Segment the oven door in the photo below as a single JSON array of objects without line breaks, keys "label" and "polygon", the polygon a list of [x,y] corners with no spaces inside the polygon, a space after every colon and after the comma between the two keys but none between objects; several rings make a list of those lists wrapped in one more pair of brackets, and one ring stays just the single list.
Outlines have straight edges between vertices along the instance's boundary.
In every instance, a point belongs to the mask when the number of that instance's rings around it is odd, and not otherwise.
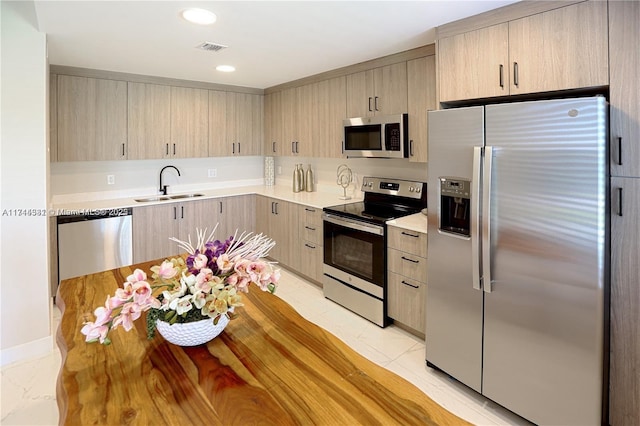
[{"label": "oven door", "polygon": [[325,213],[323,217],[324,223],[324,258],[325,270],[335,270],[336,278],[344,281],[343,277],[346,275],[358,278],[349,280],[349,284],[382,299],[385,280],[385,247],[384,228],[385,227],[339,216]]}]

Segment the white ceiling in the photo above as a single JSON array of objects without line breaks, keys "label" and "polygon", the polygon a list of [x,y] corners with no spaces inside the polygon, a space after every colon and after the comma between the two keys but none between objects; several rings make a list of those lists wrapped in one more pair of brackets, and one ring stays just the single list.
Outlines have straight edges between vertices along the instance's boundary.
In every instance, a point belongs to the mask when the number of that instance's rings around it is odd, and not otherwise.
[{"label": "white ceiling", "polygon": [[[39,30],[48,34],[49,62],[54,64],[260,88],[264,88],[322,72],[432,43],[434,39],[436,26],[515,2],[515,0],[399,1],[108,1],[66,1],[44,0],[35,2]],[[213,25],[202,27],[187,22],[178,15],[187,7],[205,8],[215,13],[219,19]],[[204,40],[230,46],[220,52],[209,52],[195,49]],[[220,63],[236,66],[236,72],[225,74],[214,70]]]}]

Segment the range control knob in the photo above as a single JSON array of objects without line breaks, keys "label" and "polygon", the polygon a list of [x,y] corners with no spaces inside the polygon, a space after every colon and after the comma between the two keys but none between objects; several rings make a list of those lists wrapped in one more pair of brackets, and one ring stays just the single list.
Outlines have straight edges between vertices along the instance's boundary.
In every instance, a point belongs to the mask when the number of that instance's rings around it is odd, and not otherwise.
[{"label": "range control knob", "polygon": [[414,187],[409,187],[409,191],[412,192],[414,192]]},{"label": "range control knob", "polygon": [[420,187],[416,187],[415,192],[420,193],[421,192],[421,188]]}]

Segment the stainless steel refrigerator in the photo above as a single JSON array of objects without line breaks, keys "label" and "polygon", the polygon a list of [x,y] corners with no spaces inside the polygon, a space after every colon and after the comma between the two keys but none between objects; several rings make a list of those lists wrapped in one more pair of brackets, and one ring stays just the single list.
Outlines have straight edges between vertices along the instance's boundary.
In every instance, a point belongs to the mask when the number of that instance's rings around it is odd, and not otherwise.
[{"label": "stainless steel refrigerator", "polygon": [[512,103],[452,109],[428,112],[429,144],[428,184],[428,278],[426,316],[426,358],[428,365],[438,368],[483,395],[527,419],[538,424],[574,425],[600,424],[606,405],[606,371],[605,364],[608,296],[607,157],[606,153],[607,103],[602,96]]}]

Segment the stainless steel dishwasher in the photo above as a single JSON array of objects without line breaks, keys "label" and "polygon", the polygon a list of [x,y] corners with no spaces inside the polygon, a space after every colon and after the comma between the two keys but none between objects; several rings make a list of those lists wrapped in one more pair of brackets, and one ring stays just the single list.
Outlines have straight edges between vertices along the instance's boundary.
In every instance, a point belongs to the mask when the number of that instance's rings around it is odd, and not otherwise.
[{"label": "stainless steel dishwasher", "polygon": [[112,269],[132,264],[132,208],[114,209],[99,210],[83,214],[59,216],[57,220],[58,236],[58,257],[59,281],[70,278]]}]

